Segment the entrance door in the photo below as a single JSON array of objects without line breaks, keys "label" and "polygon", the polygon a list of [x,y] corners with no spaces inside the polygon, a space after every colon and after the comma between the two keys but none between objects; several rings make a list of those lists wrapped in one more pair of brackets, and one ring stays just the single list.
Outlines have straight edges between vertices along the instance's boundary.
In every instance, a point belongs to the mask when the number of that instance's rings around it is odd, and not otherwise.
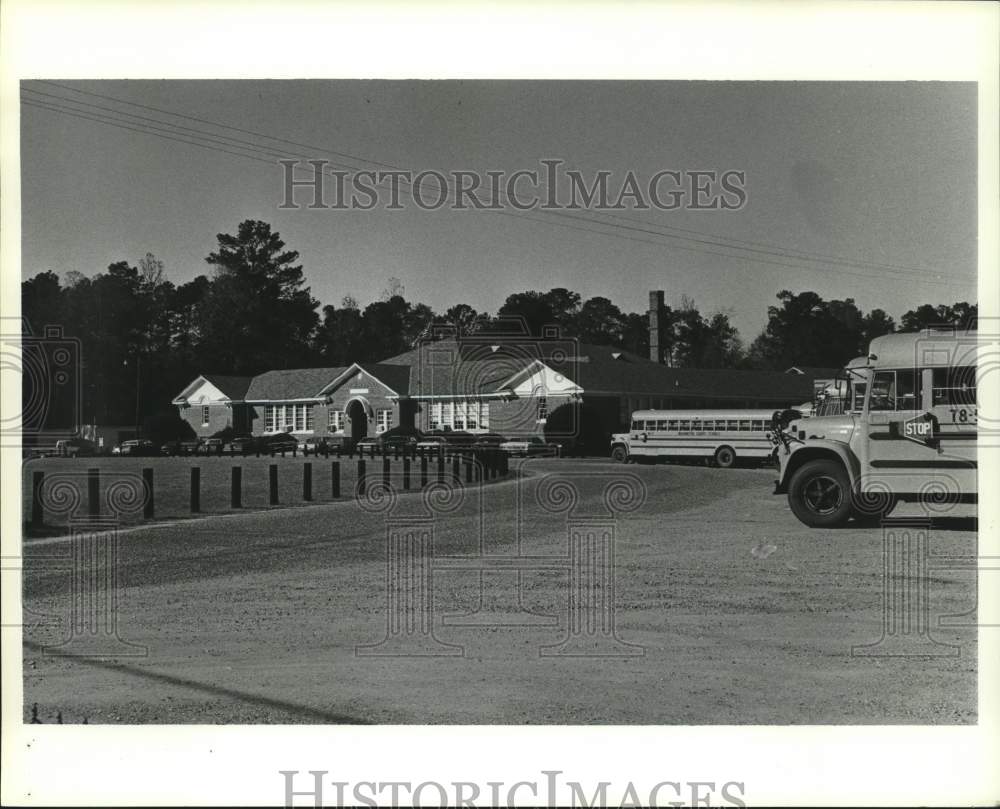
[{"label": "entrance door", "polygon": [[363,404],[356,400],[354,400],[349,403],[346,413],[350,423],[351,440],[355,445],[360,439],[367,437],[367,415]]}]

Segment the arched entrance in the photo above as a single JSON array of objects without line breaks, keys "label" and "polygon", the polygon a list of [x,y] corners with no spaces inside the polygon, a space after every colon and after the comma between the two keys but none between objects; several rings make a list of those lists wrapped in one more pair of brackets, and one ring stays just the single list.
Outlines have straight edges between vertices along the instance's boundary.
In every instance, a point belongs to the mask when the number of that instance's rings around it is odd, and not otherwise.
[{"label": "arched entrance", "polygon": [[346,415],[350,422],[350,432],[352,443],[356,443],[367,436],[368,428],[368,419],[366,409],[363,403],[357,399],[353,399],[347,404]]}]

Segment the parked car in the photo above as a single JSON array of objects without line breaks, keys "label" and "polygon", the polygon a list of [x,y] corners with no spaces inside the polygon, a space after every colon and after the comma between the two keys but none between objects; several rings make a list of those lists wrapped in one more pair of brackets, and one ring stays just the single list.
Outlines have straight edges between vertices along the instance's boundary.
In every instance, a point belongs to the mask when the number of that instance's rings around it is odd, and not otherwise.
[{"label": "parked car", "polygon": [[255,439],[249,436],[243,436],[234,438],[224,444],[222,450],[223,454],[238,455],[243,455],[255,451],[256,447],[256,443]]},{"label": "parked car", "polygon": [[473,447],[477,449],[498,449],[507,439],[502,435],[494,433],[484,433],[474,435]]},{"label": "parked car", "polygon": [[501,443],[499,448],[511,455],[524,457],[547,456],[556,456],[560,450],[557,444],[547,442],[536,436],[520,438],[508,440]]},{"label": "parked car", "polygon": [[52,455],[58,457],[90,457],[98,455],[98,447],[94,442],[77,437],[56,441]]},{"label": "parked car", "polygon": [[443,434],[435,433],[433,434],[425,434],[416,444],[417,449],[428,452],[435,451],[447,446],[447,439]]},{"label": "parked car", "polygon": [[424,434],[415,428],[400,426],[374,436],[368,436],[360,440],[356,445],[359,449],[367,449],[373,447],[380,451],[392,450],[396,448],[411,450],[417,447]]},{"label": "parked car", "polygon": [[160,453],[165,456],[176,456],[181,454],[181,441],[177,440],[171,440],[166,442],[161,446]]},{"label": "parked car", "polygon": [[260,448],[262,453],[281,452],[290,452],[298,449],[299,441],[291,433],[278,433],[271,435],[263,436],[260,440]]},{"label": "parked car", "polygon": [[201,442],[197,450],[197,454],[208,455],[219,455],[224,445],[223,439],[219,438],[208,438]]},{"label": "parked car", "polygon": [[309,455],[316,455],[321,454],[330,446],[326,437],[309,437],[300,439],[298,443],[298,450]]},{"label": "parked car", "polygon": [[158,449],[154,443],[147,439],[135,439],[125,441],[120,445],[119,452],[114,454],[143,457],[153,456],[159,454]]},{"label": "parked car", "polygon": [[198,454],[202,441],[199,439],[190,439],[179,442],[179,455],[193,455]]}]

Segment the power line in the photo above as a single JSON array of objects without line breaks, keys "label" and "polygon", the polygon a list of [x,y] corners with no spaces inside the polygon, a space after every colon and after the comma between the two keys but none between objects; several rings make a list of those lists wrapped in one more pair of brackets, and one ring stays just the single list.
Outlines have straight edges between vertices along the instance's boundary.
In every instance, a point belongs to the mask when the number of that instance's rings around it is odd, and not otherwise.
[{"label": "power line", "polygon": [[[681,239],[729,249],[748,250],[774,256],[864,269],[869,268],[893,270],[904,273],[941,277],[940,273],[928,268],[857,260],[776,245],[770,243],[733,238],[694,229],[648,223],[635,217],[629,217],[605,211],[590,211],[596,215],[646,225],[637,231],[675,239]],[[131,101],[46,80],[38,81],[65,90],[188,120],[308,149],[325,152],[369,164],[404,172],[403,167],[348,153],[283,138],[203,118]],[[624,227],[564,212],[543,210],[539,213],[574,219],[607,227]],[[705,240],[678,236],[662,231],[676,231],[709,237]],[[746,244],[766,249],[761,250],[739,247],[733,244],[720,244],[718,240]],[[972,280],[974,276],[961,276]]]},{"label": "power line", "polygon": [[[300,156],[271,151],[268,147],[214,133],[204,133],[200,130],[142,116],[137,116],[97,105],[65,99],[69,103],[73,103],[86,107],[108,110],[116,115],[156,122],[172,128],[166,129],[148,124],[109,118],[101,113],[89,114],[73,108],[66,108],[59,105],[32,99],[23,99],[23,103],[35,107],[117,127],[123,129],[237,156],[251,159],[273,165],[273,161],[254,156],[258,154],[266,154],[272,157],[304,159]],[[616,232],[557,222],[510,211],[493,209],[483,209],[491,212],[593,234],[618,238],[630,241],[683,250],[697,253],[747,261],[814,272],[820,269],[793,263],[757,258],[739,253],[728,253],[624,235]],[[673,237],[668,234],[662,234],[652,229],[620,225],[614,225],[585,217],[563,214],[567,218],[576,220],[603,228],[613,227],[664,238],[682,238],[686,240],[728,250],[744,250],[796,260],[813,260],[806,257],[773,251],[759,251],[707,240],[689,239],[685,237]],[[840,269],[838,273],[860,277],[869,278],[870,273],[855,273]],[[949,285],[951,282],[927,278],[922,280],[927,283]],[[242,150],[238,152],[227,149],[219,148],[219,144]],[[400,179],[401,184],[410,186],[413,194],[412,184]],[[221,124],[212,124],[225,128],[239,129]],[[561,212],[546,211],[543,213],[560,214]],[[378,187],[385,186],[384,182],[374,184]],[[61,98],[43,93],[42,95],[54,98]],[[23,88],[30,92],[41,93],[27,88]],[[824,259],[818,263],[829,263]],[[177,113],[181,117],[190,118],[193,116],[183,116]],[[285,140],[277,138],[269,138],[273,140]],[[246,154],[247,150],[254,154]],[[130,104],[134,102],[120,102]],[[379,164],[385,166],[390,164]]]}]

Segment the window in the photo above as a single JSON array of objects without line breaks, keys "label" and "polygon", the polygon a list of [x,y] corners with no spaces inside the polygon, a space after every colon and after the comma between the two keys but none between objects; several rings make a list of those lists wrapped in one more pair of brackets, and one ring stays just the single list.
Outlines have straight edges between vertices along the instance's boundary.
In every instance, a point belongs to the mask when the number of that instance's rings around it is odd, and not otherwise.
[{"label": "window", "polygon": [[640,431],[644,429],[644,425],[643,420],[633,419],[632,423],[631,430],[636,431]]},{"label": "window", "polygon": [[702,421],[700,419],[692,420],[692,430],[699,431],[703,429],[702,425]]},{"label": "window", "polygon": [[475,401],[471,402],[467,402],[466,405],[467,410],[466,421],[467,429],[474,430],[478,428],[479,424],[479,403]]},{"label": "window", "polygon": [[466,430],[466,402],[454,402],[454,409],[453,426],[455,430]]},{"label": "window", "polygon": [[334,433],[340,433],[344,432],[345,426],[345,411],[331,410],[329,412],[328,431]]},{"label": "window", "polygon": [[679,420],[679,429],[682,431],[686,431],[691,429],[690,420]]},{"label": "window", "polygon": [[308,431],[314,431],[313,412],[313,405],[303,405],[305,412],[305,429]]},{"label": "window", "polygon": [[442,402],[441,421],[441,426],[452,426],[452,406],[451,402]]},{"label": "window", "polygon": [[668,420],[657,420],[656,425],[656,431],[666,431],[668,428]]},{"label": "window", "polygon": [[975,406],[977,401],[976,366],[967,366],[954,368],[935,368],[932,372],[932,405],[956,405]]},{"label": "window", "polygon": [[730,419],[726,423],[726,429],[729,431],[738,431],[739,427],[739,421]]},{"label": "window", "polygon": [[210,410],[209,406],[202,406],[202,426],[208,426],[210,422]]},{"label": "window", "polygon": [[264,431],[272,433],[276,431],[276,408],[272,405],[267,405],[264,409],[265,418]]},{"label": "window", "polygon": [[863,408],[867,385],[866,383],[855,382],[852,387],[853,395],[853,400],[850,408],[854,411],[861,411]]},{"label": "window", "polygon": [[765,430],[765,423],[761,420],[754,420],[752,423],[752,430],[756,432],[761,432]]},{"label": "window", "polygon": [[668,420],[668,431],[677,431],[679,422],[675,419],[671,420]]},{"label": "window", "polygon": [[487,430],[489,429],[489,402],[480,402],[480,428]]},{"label": "window", "polygon": [[392,424],[392,409],[378,409],[376,412],[376,433],[382,433],[390,429]]},{"label": "window", "polygon": [[430,430],[439,430],[442,425],[442,404],[439,402],[430,404],[430,413],[428,425]]},{"label": "window", "polygon": [[916,382],[916,373],[912,370],[900,370],[898,371],[879,371],[874,374],[871,385],[871,392],[869,408],[872,411],[894,411],[919,409],[920,400]]},{"label": "window", "polygon": [[739,431],[751,431],[751,420],[747,419],[740,419],[739,422]]},{"label": "window", "polygon": [[537,402],[537,422],[543,423],[547,421],[547,399],[543,396],[539,396]]}]

